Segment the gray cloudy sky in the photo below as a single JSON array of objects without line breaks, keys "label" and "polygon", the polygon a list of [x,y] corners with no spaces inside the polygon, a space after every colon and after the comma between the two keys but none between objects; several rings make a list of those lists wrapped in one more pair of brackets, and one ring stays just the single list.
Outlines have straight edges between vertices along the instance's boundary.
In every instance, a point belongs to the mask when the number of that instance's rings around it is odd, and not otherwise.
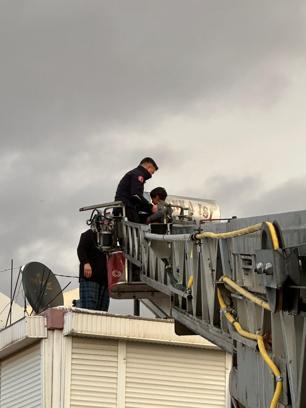
[{"label": "gray cloudy sky", "polygon": [[[86,215],[77,212],[80,206],[112,199],[118,181],[123,173],[136,165],[143,156],[152,155],[160,165],[160,171],[147,185],[148,189],[163,184],[170,193],[218,199],[224,215],[244,216],[306,208],[305,174],[306,84],[306,7],[303,1],[288,2],[283,0],[247,2],[243,0],[156,0],[152,1],[134,0],[111,1],[97,0],[35,0],[22,1],[0,0],[0,139],[1,237],[0,270],[8,268],[12,257],[17,266],[33,260],[43,261],[57,273],[77,274],[76,248],[80,232],[85,228]],[[8,294],[8,273],[0,272],[1,290]]]}]

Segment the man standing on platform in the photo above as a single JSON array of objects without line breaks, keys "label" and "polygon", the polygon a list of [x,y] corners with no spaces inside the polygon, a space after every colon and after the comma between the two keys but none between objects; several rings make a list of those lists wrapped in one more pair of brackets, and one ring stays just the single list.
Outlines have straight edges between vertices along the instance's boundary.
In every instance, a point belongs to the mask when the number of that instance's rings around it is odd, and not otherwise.
[{"label": "man standing on platform", "polygon": [[156,206],[149,203],[143,196],[145,182],[152,177],[152,175],[159,169],[156,163],[151,157],[145,157],[136,168],[126,173],[119,183],[115,197],[115,201],[122,201],[126,208],[126,215],[128,219],[133,222],[145,222],[146,218],[157,210]]}]

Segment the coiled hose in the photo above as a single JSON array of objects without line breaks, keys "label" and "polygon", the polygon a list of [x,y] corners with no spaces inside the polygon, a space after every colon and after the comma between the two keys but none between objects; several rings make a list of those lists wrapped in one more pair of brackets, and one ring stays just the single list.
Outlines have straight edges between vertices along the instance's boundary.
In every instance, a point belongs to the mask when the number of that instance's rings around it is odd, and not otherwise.
[{"label": "coiled hose", "polygon": [[268,354],[265,347],[263,336],[259,334],[255,334],[247,331],[242,328],[239,322],[237,322],[232,314],[228,311],[225,303],[223,297],[219,288],[217,288],[217,295],[221,311],[225,314],[224,315],[229,322],[241,336],[251,340],[257,341],[258,348],[261,355],[265,362],[274,374],[276,382],[276,386],[272,400],[270,404],[270,408],[276,408],[282,392],[282,379],[281,374],[278,368]]},{"label": "coiled hose", "polygon": [[[228,310],[220,289],[217,287],[217,296],[221,311],[229,322],[241,336],[251,340],[255,340],[257,343],[259,351],[263,359],[275,376],[276,385],[273,397],[270,404],[270,408],[276,408],[282,392],[283,382],[280,371],[268,354],[265,347],[263,335],[252,333],[243,329],[240,324]],[[271,222],[263,222],[248,227],[233,231],[223,233],[205,232],[194,234],[193,239],[200,240],[205,238],[212,239],[224,239],[233,238],[253,233],[261,230],[265,225],[269,232],[274,251],[279,249],[279,242],[276,230],[274,226]],[[269,311],[271,310],[268,303],[257,297],[237,284],[227,276],[222,276],[219,281],[226,284],[250,301]]]}]

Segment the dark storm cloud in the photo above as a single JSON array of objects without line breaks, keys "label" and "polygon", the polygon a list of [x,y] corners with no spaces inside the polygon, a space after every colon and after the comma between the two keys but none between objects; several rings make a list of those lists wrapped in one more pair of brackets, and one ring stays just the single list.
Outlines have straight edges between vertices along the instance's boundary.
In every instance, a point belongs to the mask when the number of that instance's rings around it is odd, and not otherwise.
[{"label": "dark storm cloud", "polygon": [[[0,21],[1,75],[1,104],[0,115],[2,147],[7,144],[12,148],[18,149],[22,146],[32,149],[33,144],[45,144],[51,139],[60,140],[69,134],[70,144],[75,140],[82,144],[85,135],[116,123],[129,123],[145,114],[152,115],[155,120],[168,113],[187,108],[193,100],[224,96],[241,81],[254,81],[254,73],[265,71],[262,80],[272,75],[283,58],[293,57],[303,49],[305,37],[304,8],[301,2],[295,3],[295,7],[285,1],[248,3],[241,1],[156,1],[152,2],[132,1],[127,2],[83,1],[32,1],[25,2],[2,2]],[[282,87],[282,80],[275,87]]]},{"label": "dark storm cloud", "polygon": [[[185,195],[194,188],[180,171],[187,160],[199,160],[200,153],[192,150],[192,135],[187,135],[184,146],[175,134],[162,135],[153,140],[148,135],[151,128],[169,116],[190,112],[198,101],[204,102],[203,116],[218,114],[218,108],[226,102],[229,107],[262,106],[277,102],[290,82],[289,76],[281,69],[289,61],[298,61],[305,49],[305,7],[303,2],[295,2],[294,7],[287,1],[270,2],[220,1],[131,1],[32,0],[21,2],[1,0],[0,5],[0,138],[1,238],[0,269],[6,268],[13,257],[17,266],[35,258],[44,262],[57,272],[77,274],[75,251],[80,231],[84,229],[87,215],[78,213],[79,206],[111,200],[122,172],[136,165],[143,156],[152,155],[164,169],[164,175],[172,171],[178,173],[177,191]],[[293,206],[291,199],[279,190],[265,193],[258,179],[243,179],[233,182],[223,175],[202,187],[209,197],[216,197],[230,215],[265,210],[261,201],[254,194],[254,189],[267,202],[277,205],[278,198],[283,198],[284,208]],[[1,290],[8,292],[8,274],[0,273]],[[292,195],[298,196],[302,186],[298,182]]]}]

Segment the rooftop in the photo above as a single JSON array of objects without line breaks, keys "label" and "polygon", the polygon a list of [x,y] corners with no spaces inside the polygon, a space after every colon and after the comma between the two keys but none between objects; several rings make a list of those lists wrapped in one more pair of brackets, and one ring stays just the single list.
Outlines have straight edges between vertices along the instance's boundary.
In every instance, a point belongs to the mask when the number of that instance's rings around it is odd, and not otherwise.
[{"label": "rooftop", "polygon": [[0,359],[24,347],[48,336],[48,330],[62,330],[63,336],[94,337],[121,339],[125,339],[133,341],[137,341],[178,345],[186,347],[211,348],[216,348],[216,346],[199,336],[179,336],[175,334],[174,327],[174,321],[167,319],[153,319],[141,317],[116,315],[103,312],[92,311],[84,309],[72,308],[59,307],[50,309],[39,315],[25,317],[0,332]]}]

